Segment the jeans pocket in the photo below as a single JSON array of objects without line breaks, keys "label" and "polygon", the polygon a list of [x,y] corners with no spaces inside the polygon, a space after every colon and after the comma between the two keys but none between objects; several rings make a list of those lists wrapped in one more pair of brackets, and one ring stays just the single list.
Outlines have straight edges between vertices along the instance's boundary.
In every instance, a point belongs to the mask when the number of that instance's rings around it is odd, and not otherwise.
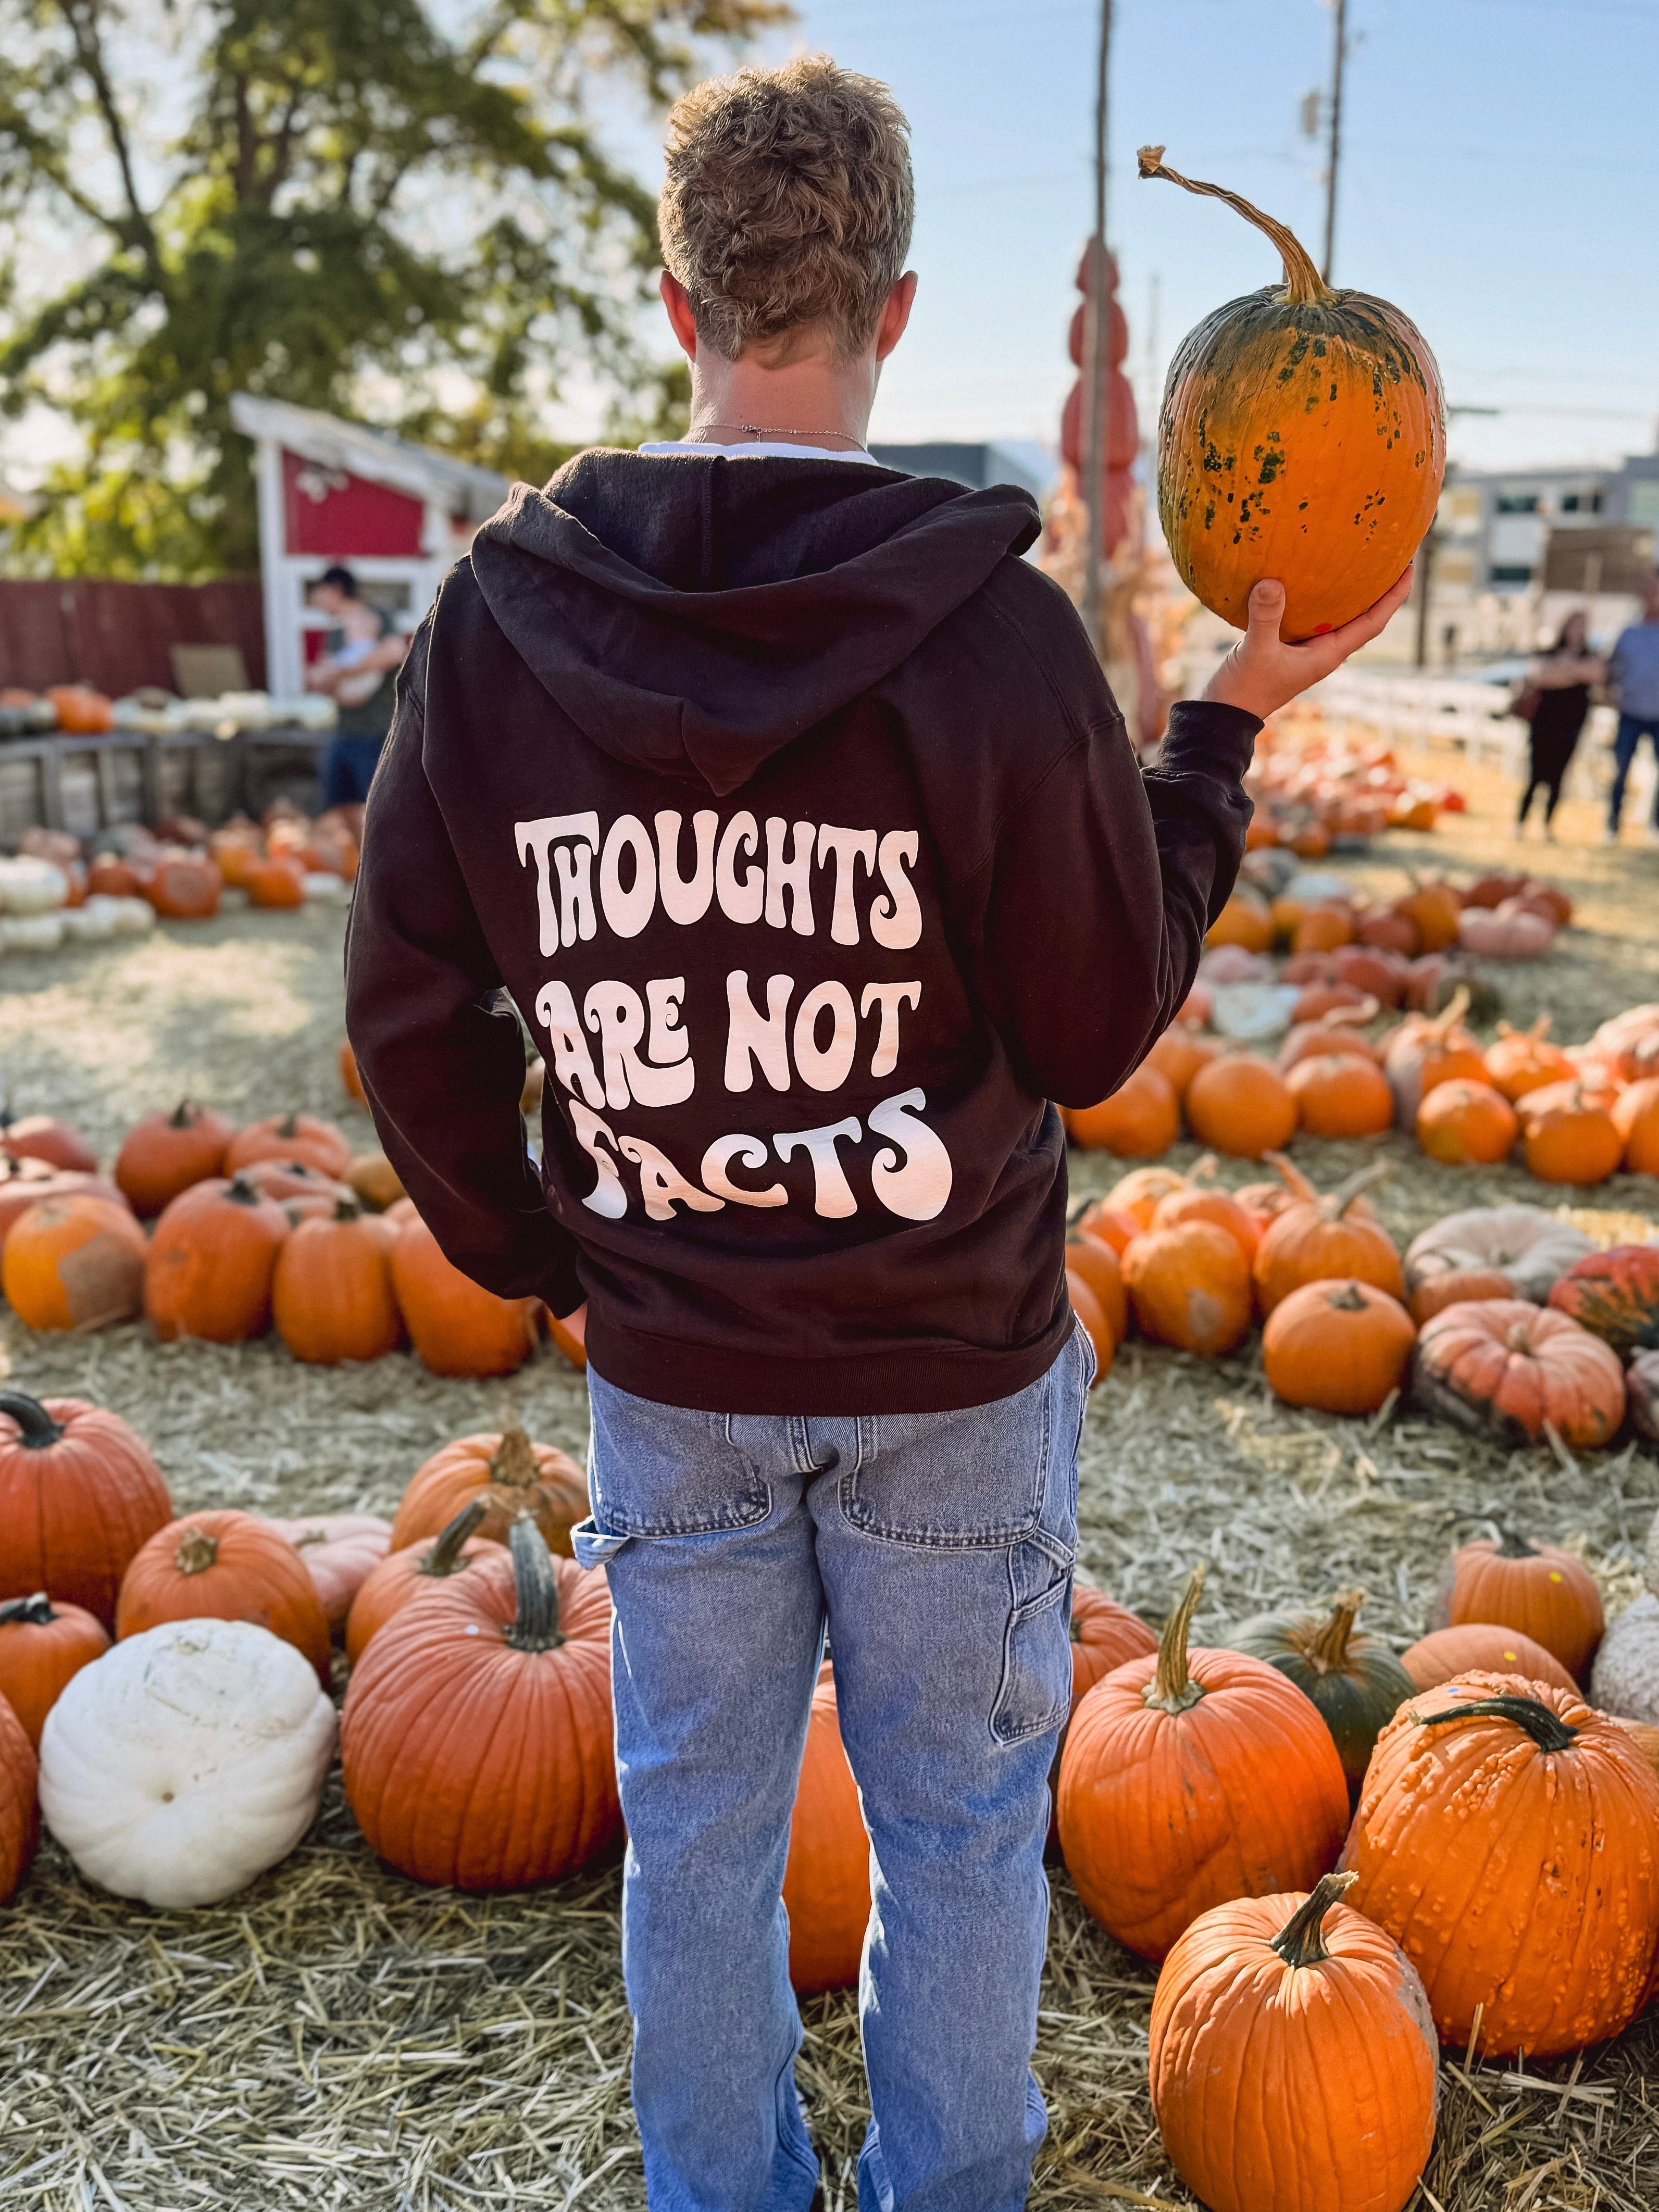
[{"label": "jeans pocket", "polygon": [[772,1489],[757,1466],[732,1439],[730,1417],[659,1404],[617,1389],[589,1370],[592,1425],[589,1473],[593,1526],[604,1537],[617,1540],[708,1534],[741,1530],[765,1521],[772,1510]]},{"label": "jeans pocket", "polygon": [[1070,1355],[1062,1352],[1054,1369],[1024,1390],[992,1403],[939,1413],[882,1416],[865,1425],[871,1435],[856,1467],[842,1478],[838,1495],[842,1515],[860,1533],[882,1540],[940,1549],[997,1549],[1015,1542],[1039,1526],[1055,1440],[1056,1377]]},{"label": "jeans pocket", "polygon": [[577,1565],[586,1570],[604,1569],[631,1539],[628,1535],[611,1533],[599,1527],[591,1516],[573,1527],[570,1532],[574,1554]]},{"label": "jeans pocket", "polygon": [[[1073,1678],[1069,1626],[1069,1601],[1073,1571],[1069,1559],[1063,1565],[1055,1556],[1056,1547],[1034,1541],[1014,1547],[1011,1555],[1011,1573],[1017,1595],[1006,1630],[1001,1681],[991,1718],[991,1733],[998,1742],[1011,1743],[1060,1729],[1069,1713]],[[1018,1596],[1036,1583],[1045,1583],[1035,1595]]]}]

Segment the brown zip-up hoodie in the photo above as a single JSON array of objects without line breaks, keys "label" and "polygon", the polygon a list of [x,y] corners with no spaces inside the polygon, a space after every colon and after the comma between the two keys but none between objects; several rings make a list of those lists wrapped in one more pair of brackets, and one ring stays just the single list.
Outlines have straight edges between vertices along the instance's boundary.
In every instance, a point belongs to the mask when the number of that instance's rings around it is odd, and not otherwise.
[{"label": "brown zip-up hoodie", "polygon": [[[1020,555],[1039,529],[1030,500],[839,461],[596,452],[575,459],[541,492],[520,486],[447,580],[402,673],[398,713],[371,794],[348,946],[349,1029],[385,1149],[453,1261],[498,1293],[539,1293],[558,1314],[589,1300],[588,1355],[608,1382],[657,1401],[720,1413],[884,1413],[945,1410],[1006,1396],[1041,1375],[1064,1342],[1065,1140],[1050,1101],[1094,1103],[1134,1067],[1188,993],[1206,927],[1233,885],[1250,809],[1240,786],[1258,722],[1225,706],[1178,705],[1158,769],[1143,775],[1073,608]],[[548,1064],[539,1173],[518,1119],[523,1048],[506,987]]]}]

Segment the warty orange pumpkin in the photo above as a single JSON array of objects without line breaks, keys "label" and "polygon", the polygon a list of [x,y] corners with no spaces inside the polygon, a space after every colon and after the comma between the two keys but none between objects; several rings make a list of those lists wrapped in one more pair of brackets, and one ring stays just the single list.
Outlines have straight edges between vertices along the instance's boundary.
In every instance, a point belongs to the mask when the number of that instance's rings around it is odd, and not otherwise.
[{"label": "warty orange pumpkin", "polygon": [[342,1719],[344,1794],[370,1848],[415,1881],[483,1892],[554,1881],[583,1865],[612,1840],[621,1826],[614,1766],[610,1674],[611,1607],[605,1577],[551,1556],[532,1520],[513,1523],[509,1547],[436,1584],[398,1612],[371,1639],[351,1677]]},{"label": "warty orange pumpkin", "polygon": [[1476,1623],[1501,1626],[1527,1635],[1554,1656],[1571,1676],[1582,1676],[1603,1635],[1606,1619],[1597,1584],[1581,1559],[1560,1547],[1533,1544],[1507,1530],[1495,1537],[1474,1539],[1455,1552],[1443,1567],[1431,1616],[1431,1628],[1452,1628]]},{"label": "warty orange pumpkin", "polygon": [[1096,1684],[1073,1713],[1062,1758],[1057,1813],[1065,1860],[1086,1909],[1126,1947],[1158,1961],[1199,1914],[1230,1899],[1310,1885],[1332,1865],[1347,1824],[1348,1796],[1340,1757],[1313,1705],[1272,1666],[1239,1653],[1188,1647],[1188,1634],[1205,1577],[1199,1568],[1166,1625],[1156,1656],[1133,1659]]},{"label": "warty orange pumpkin", "polygon": [[1439,2058],[1432,2015],[1419,1975],[1387,1932],[1340,1900],[1356,1877],[1327,1874],[1310,1893],[1239,1899],[1212,1908],[1179,1938],[1158,1978],[1147,2035],[1152,2106],[1170,2161],[1190,2191],[1214,2212],[1401,2212],[1412,2199],[1433,2143]]},{"label": "warty orange pumpkin", "polygon": [[293,1645],[313,1665],[325,1690],[331,1682],[329,1623],[304,1561],[279,1529],[254,1514],[222,1508],[188,1516],[158,1531],[136,1555],[123,1578],[114,1620],[118,1640],[137,1635],[164,1622],[198,1619],[250,1621]]},{"label": "warty orange pumpkin", "polygon": [[[1428,1275],[1413,1290],[1408,1301],[1408,1311],[1419,1329],[1436,1315],[1452,1304],[1498,1299],[1512,1300],[1517,1296],[1513,1282],[1502,1270],[1471,1268]],[[1408,1255],[1407,1282],[1411,1276]]]},{"label": "warty orange pumpkin", "polygon": [[1437,368],[1419,332],[1395,307],[1362,293],[1328,288],[1291,232],[1234,193],[1184,178],[1164,165],[1161,146],[1140,149],[1139,172],[1224,201],[1270,238],[1283,258],[1283,283],[1228,303],[1202,321],[1177,349],[1166,381],[1158,431],[1159,517],[1182,579],[1207,608],[1243,629],[1251,586],[1262,577],[1279,579],[1287,591],[1282,633],[1293,640],[1339,626],[1375,603],[1407,568],[1435,514],[1445,465],[1443,404]]},{"label": "warty orange pumpkin", "polygon": [[21,1390],[0,1389],[0,1589],[21,1594],[40,1589],[85,1608],[107,1625],[112,1620],[122,1577],[144,1543],[173,1517],[172,1503],[160,1470],[140,1437],[120,1416],[76,1398],[37,1400]]},{"label": "warty orange pumpkin", "polygon": [[1659,1781],[1626,1730],[1569,1692],[1536,1682],[1518,1696],[1512,1678],[1475,1672],[1459,1676],[1406,1705],[1378,1741],[1341,1863],[1358,1876],[1352,1903],[1395,1939],[1422,1977],[1441,2042],[1481,2055],[1548,2058],[1613,2036],[1636,2014],[1659,1935]]}]

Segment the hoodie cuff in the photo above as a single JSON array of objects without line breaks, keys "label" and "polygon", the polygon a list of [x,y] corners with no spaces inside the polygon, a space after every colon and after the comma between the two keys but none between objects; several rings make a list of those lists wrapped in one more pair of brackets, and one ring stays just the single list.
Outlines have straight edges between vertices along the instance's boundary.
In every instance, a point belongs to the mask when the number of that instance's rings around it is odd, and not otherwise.
[{"label": "hoodie cuff", "polygon": [[1172,704],[1158,766],[1164,773],[1197,768],[1224,771],[1233,781],[1241,780],[1251,763],[1255,738],[1264,726],[1261,719],[1241,708],[1218,702],[1185,700]]}]

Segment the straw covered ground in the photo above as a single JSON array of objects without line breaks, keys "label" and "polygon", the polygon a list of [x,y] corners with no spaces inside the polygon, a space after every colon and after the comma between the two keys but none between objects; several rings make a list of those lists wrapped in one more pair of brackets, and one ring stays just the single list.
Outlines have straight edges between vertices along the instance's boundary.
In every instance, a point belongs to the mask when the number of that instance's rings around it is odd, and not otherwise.
[{"label": "straw covered ground", "polygon": [[[286,2205],[405,2212],[520,2204],[614,2212],[644,2203],[629,2105],[614,1866],[544,1893],[483,1899],[416,1889],[366,1850],[334,1784],[314,1832],[289,1861],[220,1909],[158,1913],[94,1893],[49,1841],[0,1925],[0,2203],[62,2212],[188,2212]],[[1404,1643],[1422,1631],[1437,1567],[1460,1519],[1490,1516],[1580,1546],[1616,1607],[1636,1589],[1640,1546],[1659,1500],[1659,1464],[1628,1450],[1580,1464],[1540,1450],[1509,1455],[1407,1414],[1363,1425],[1289,1413],[1267,1396],[1255,1352],[1208,1364],[1131,1344],[1097,1395],[1086,1425],[1081,1483],[1082,1565],[1121,1599],[1160,1619],[1199,1559],[1211,1570],[1198,1638],[1214,1641],[1250,1612],[1358,1583],[1370,1593],[1365,1622]],[[5,961],[0,971],[0,1059],[19,1111],[59,1111],[110,1152],[131,1120],[187,1092],[246,1117],[296,1104],[336,1114],[367,1141],[368,1125],[343,1105],[333,1059],[341,1029],[337,915],[239,915],[119,947]],[[550,1348],[506,1384],[441,1382],[402,1354],[359,1370],[305,1370],[276,1346],[154,1347],[133,1328],[82,1340],[33,1339],[0,1317],[0,1359],[21,1388],[89,1395],[121,1411],[148,1438],[181,1506],[391,1510],[410,1471],[444,1439],[514,1413],[534,1434],[580,1455],[586,1427],[581,1383]],[[1659,2205],[1659,2017],[1613,2045],[1540,2075],[1447,2060],[1439,2143],[1418,2202],[1428,2212],[1581,2212]],[[1107,2203],[1190,2204],[1163,2157],[1144,2084],[1151,1974],[1086,1919],[1059,1870],[1037,2062],[1053,2118],[1031,2203],[1056,2212]],[[1659,854],[1562,847],[1547,856],[1581,908],[1548,961],[1502,975],[1514,1019],[1548,1009],[1565,1042],[1627,1003],[1659,995]],[[832,2209],[854,2205],[853,2166],[866,2113],[851,1997],[811,2000],[800,2071]],[[1401,1239],[1457,1204],[1541,1194],[1522,1172],[1437,1170],[1395,1139],[1378,1206]],[[1407,857],[1474,867],[1499,858],[1498,793],[1471,776],[1477,810],[1431,840],[1397,841],[1357,872],[1387,888]],[[1323,1184],[1359,1164],[1365,1148],[1299,1143],[1295,1156]],[[1651,1187],[1625,1178],[1590,1195],[1599,1212],[1659,1212]],[[1104,1189],[1119,1169],[1102,1156],[1073,1157],[1078,1194]]]}]

